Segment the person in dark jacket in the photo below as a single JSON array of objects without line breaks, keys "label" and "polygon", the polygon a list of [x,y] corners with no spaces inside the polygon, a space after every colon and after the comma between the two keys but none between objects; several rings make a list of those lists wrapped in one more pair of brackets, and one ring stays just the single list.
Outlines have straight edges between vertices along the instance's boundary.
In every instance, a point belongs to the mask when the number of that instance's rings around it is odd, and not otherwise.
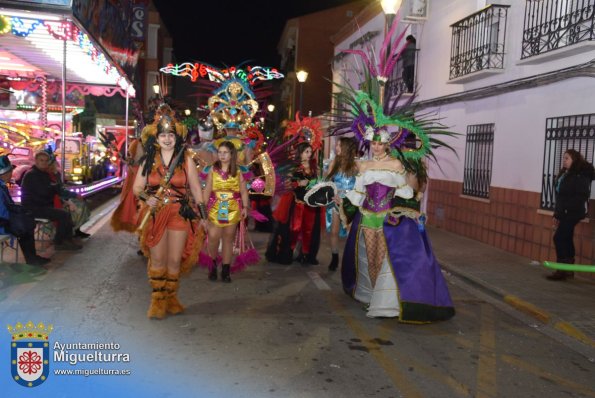
[{"label": "person in dark jacket", "polygon": [[[563,156],[562,168],[556,179],[555,187],[556,195],[554,216],[554,223],[555,233],[553,239],[558,263],[574,264],[575,260],[575,249],[573,241],[574,229],[577,224],[587,216],[587,203],[589,199],[591,183],[595,176],[595,171],[592,164],[588,163],[580,153],[573,149],[568,149]],[[557,270],[551,274],[546,279],[558,281],[573,277],[575,273],[566,271]]]},{"label": "person in dark jacket", "polygon": [[[5,234],[10,233],[9,228],[10,213],[9,208],[14,202],[5,183],[11,180],[14,167],[7,156],[0,156],[0,234]],[[50,262],[50,259],[44,257],[38,256],[35,247],[34,228],[17,238],[27,264],[41,266]]]},{"label": "person in dark jacket", "polygon": [[405,84],[407,88],[407,93],[414,93],[415,83],[415,75],[416,49],[416,40],[414,36],[408,35],[406,38],[406,45],[404,50],[401,56],[403,67],[402,77]]},{"label": "person in dark jacket", "polygon": [[49,166],[51,159],[50,155],[45,151],[38,151],[35,156],[35,164],[24,176],[21,187],[21,201],[23,206],[31,211],[36,218],[42,218],[57,222],[56,231],[54,238],[54,245],[56,250],[79,250],[83,247],[73,241],[73,223],[69,212],[54,207],[54,196],[60,194],[60,186],[52,181],[49,171]]}]

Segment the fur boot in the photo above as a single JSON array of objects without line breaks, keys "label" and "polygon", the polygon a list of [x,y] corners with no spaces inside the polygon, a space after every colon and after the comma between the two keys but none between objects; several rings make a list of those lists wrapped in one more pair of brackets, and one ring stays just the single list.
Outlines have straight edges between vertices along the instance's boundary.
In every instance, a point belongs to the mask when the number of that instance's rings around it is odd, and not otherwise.
[{"label": "fur boot", "polygon": [[179,275],[172,275],[168,274],[165,285],[165,289],[167,297],[166,300],[166,309],[168,313],[173,314],[178,314],[184,312],[184,307],[179,301],[177,295],[179,284]]},{"label": "fur boot", "polygon": [[165,317],[166,313],[166,293],[165,289],[166,281],[166,269],[157,269],[149,268],[148,270],[149,282],[153,290],[151,297],[151,303],[147,313],[148,318],[152,318],[161,319]]}]

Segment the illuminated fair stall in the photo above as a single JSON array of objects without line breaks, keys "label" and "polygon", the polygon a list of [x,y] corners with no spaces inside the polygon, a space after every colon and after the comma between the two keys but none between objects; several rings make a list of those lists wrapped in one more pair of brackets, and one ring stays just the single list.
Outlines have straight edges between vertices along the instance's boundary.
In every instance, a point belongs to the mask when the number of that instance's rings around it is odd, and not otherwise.
[{"label": "illuminated fair stall", "polygon": [[[30,145],[40,146],[51,140],[67,141],[67,132],[72,132],[72,117],[84,109],[84,96],[91,94],[97,96],[109,96],[119,95],[126,98],[125,124],[128,125],[129,98],[135,96],[135,90],[126,73],[134,70],[140,49],[131,42],[122,43],[121,36],[127,39],[130,35],[118,28],[118,19],[105,20],[106,12],[121,13],[121,10],[111,10],[88,0],[40,0],[8,1],[0,0],[0,141],[0,149],[24,144],[23,139]],[[70,189],[84,196],[120,182],[123,175],[110,177],[88,184],[80,184]],[[62,145],[56,156],[62,160],[66,159],[66,146]],[[145,3],[131,0],[128,5],[130,9],[138,3]]]}]

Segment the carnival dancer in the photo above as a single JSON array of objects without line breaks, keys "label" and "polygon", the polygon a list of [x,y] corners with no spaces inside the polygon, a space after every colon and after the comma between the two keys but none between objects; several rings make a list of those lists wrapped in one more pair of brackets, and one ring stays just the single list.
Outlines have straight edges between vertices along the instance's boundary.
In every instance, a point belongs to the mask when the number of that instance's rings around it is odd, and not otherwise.
[{"label": "carnival dancer", "polygon": [[[424,218],[414,207],[401,205],[414,199],[413,178],[407,174],[415,171],[414,164],[421,165],[424,157],[435,158],[432,151],[437,146],[453,150],[442,138],[456,135],[437,122],[433,115],[416,115],[413,101],[402,99],[399,94],[386,100],[384,89],[403,47],[402,43],[391,41],[400,19],[396,17],[376,58],[360,50],[344,50],[362,57],[364,81],[359,86],[364,90],[357,90],[349,86],[339,86],[340,90],[335,95],[337,102],[350,105],[351,111],[336,115],[330,135],[352,134],[361,144],[359,149],[371,151],[372,159],[359,162],[354,189],[348,192],[343,202],[343,209],[348,216],[354,216],[346,244],[342,264],[342,281],[345,292],[357,300],[367,304],[367,315],[371,317],[397,317],[401,322],[422,323],[450,319],[455,312],[447,286],[424,230]],[[372,59],[379,59],[378,66],[372,63]]]},{"label": "carnival dancer", "polygon": [[337,189],[337,195],[335,195],[333,204],[326,207],[326,225],[327,231],[330,235],[332,258],[331,262],[328,267],[329,271],[334,271],[338,268],[339,260],[339,237],[343,238],[347,237],[347,231],[346,219],[340,217],[343,199],[350,190],[353,189],[357,172],[356,160],[357,154],[357,142],[352,137],[340,137],[336,143],[335,151],[336,155],[329,165],[329,171],[326,179],[332,181],[335,185]]},{"label": "carnival dancer", "polygon": [[320,246],[321,224],[321,208],[307,205],[304,200],[309,185],[313,184],[317,179],[316,161],[313,157],[312,145],[305,141],[298,144],[295,153],[296,167],[290,177],[292,190],[282,195],[273,216],[277,223],[270,242],[266,252],[266,258],[271,262],[283,264],[290,264],[293,260],[293,253],[298,243],[301,242],[301,249],[296,259],[303,266],[319,264],[316,258]]},{"label": "carnival dancer", "polygon": [[402,163],[388,154],[388,138],[375,134],[371,144],[372,159],[358,163],[359,172],[354,189],[348,192],[346,198],[360,210],[355,216],[345,248],[342,269],[343,286],[346,292],[359,301],[369,304],[367,315],[371,317],[396,317],[405,322],[425,322],[448,319],[455,314],[450,296],[439,266],[432,252],[426,235],[419,230],[419,214],[414,209],[395,205],[396,197],[403,203],[414,198],[414,192],[407,182],[406,170]]},{"label": "carnival dancer", "polygon": [[167,313],[174,314],[183,312],[184,308],[179,301],[177,295],[180,275],[189,271],[191,266],[195,264],[202,245],[204,235],[197,221],[197,216],[191,206],[191,196],[196,203],[202,220],[201,225],[204,229],[206,217],[206,207],[204,203],[196,167],[184,145],[184,140],[188,130],[169,115],[163,115],[157,122],[145,128],[144,137],[145,154],[142,159],[133,186],[133,193],[146,204],[139,214],[141,242],[141,248],[149,259],[148,264],[149,281],[153,289],[151,303],[147,314],[149,318],[162,319]]},{"label": "carnival dancer", "polygon": [[[213,164],[208,173],[205,191],[205,196],[208,200],[207,210],[209,223],[208,232],[208,264],[210,269],[209,276],[210,281],[216,281],[218,276],[217,265],[218,250],[220,243],[222,247],[222,260],[221,281],[231,283],[231,273],[240,270],[249,264],[259,262],[259,257],[253,247],[248,251],[242,250],[245,246],[246,230],[244,221],[248,215],[249,204],[248,191],[244,180],[238,166],[238,158],[237,149],[231,141],[222,141],[218,147],[218,160]],[[234,245],[234,241],[239,241],[240,252],[231,266]],[[203,260],[200,265],[205,265]]]}]

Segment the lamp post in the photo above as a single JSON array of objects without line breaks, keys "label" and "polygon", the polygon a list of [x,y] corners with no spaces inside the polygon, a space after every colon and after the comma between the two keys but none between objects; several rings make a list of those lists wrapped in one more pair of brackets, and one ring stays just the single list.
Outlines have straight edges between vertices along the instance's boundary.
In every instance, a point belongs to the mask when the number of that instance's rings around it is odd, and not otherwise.
[{"label": "lamp post", "polygon": [[391,26],[397,12],[401,6],[402,0],[380,0],[381,5],[386,17],[387,21],[387,27],[389,30]]},{"label": "lamp post", "polygon": [[306,81],[308,77],[308,72],[304,71],[305,70],[301,70],[296,73],[296,75],[297,79],[300,84],[300,97],[299,110],[300,114],[302,113],[303,95],[303,86]]},{"label": "lamp post", "polygon": [[[401,6],[402,0],[380,0],[381,5],[384,13],[385,13],[385,37],[390,30],[397,12]],[[380,82],[380,87],[379,98],[381,106],[384,104],[385,98],[385,82]],[[388,57],[391,52],[390,47],[391,44],[389,40],[386,53]]]},{"label": "lamp post", "polygon": [[158,83],[155,83],[152,87],[153,90],[155,94],[159,95],[160,91],[160,87]]}]

